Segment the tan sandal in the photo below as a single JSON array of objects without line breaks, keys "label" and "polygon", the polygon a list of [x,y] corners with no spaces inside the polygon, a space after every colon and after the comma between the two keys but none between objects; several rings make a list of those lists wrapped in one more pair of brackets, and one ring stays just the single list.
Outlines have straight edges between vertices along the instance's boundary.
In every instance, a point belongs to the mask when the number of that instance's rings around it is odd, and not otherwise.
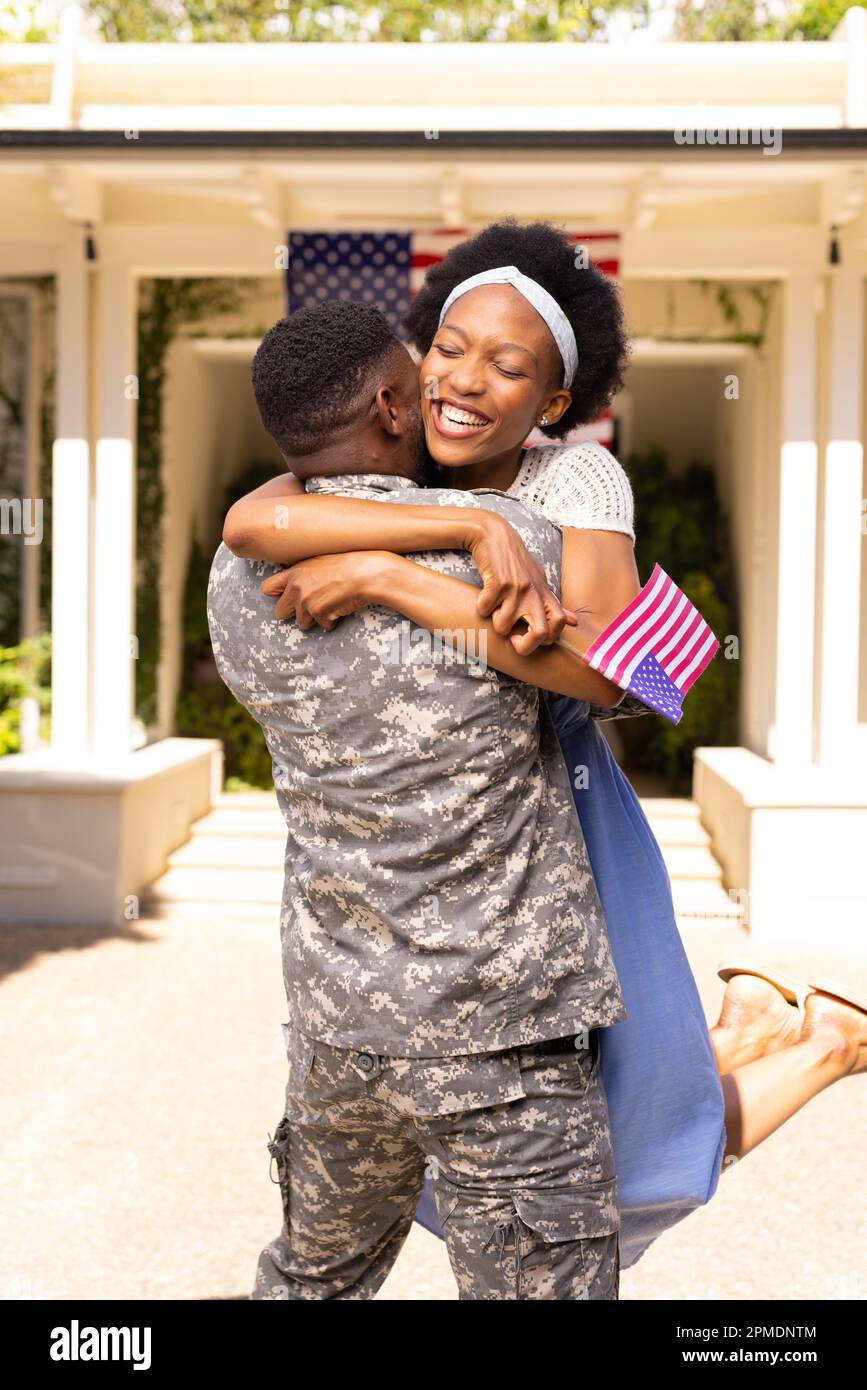
[{"label": "tan sandal", "polygon": [[752,975],[765,980],[773,985],[789,1003],[795,1005],[802,1023],[805,1018],[805,998],[816,987],[808,982],[803,982],[776,970],[739,960],[726,960],[719,963],[717,973],[723,981],[728,982],[734,975],[741,974]]},{"label": "tan sandal", "polygon": [[841,1001],[867,1014],[867,997],[853,994],[848,986],[841,982],[820,977],[809,980],[809,985],[811,990],[828,994]]}]

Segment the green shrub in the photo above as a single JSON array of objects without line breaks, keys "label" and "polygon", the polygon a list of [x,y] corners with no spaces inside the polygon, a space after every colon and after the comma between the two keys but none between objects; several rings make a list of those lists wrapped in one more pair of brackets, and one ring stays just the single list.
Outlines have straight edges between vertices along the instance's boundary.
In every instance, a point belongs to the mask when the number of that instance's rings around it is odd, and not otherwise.
[{"label": "green shrub", "polygon": [[[244,786],[269,789],[273,786],[271,758],[260,726],[234,698],[219,676],[213,658],[207,615],[207,588],[212,556],[204,551],[194,534],[192,538],[183,599],[183,660],[180,692],[176,708],[176,728],[179,736],[220,738],[224,746],[226,787],[231,790]],[[275,475],[280,466],[270,462],[260,462],[252,465],[227,487],[222,506],[221,517],[235,501]]]},{"label": "green shrub", "polygon": [[737,741],[739,686],[738,660],[726,658],[726,638],[735,634],[736,618],[733,605],[728,521],[718,499],[713,469],[696,462],[681,474],[672,474],[664,449],[655,445],[643,456],[633,455],[625,462],[635,496],[636,561],[643,584],[657,561],[700,611],[722,644],[720,649],[684,699],[682,719],[676,726],[658,715],[618,722],[629,767],[662,776],[670,793],[690,793],[694,748],[704,745],[731,745]]},{"label": "green shrub", "polygon": [[11,647],[0,647],[0,756],[20,752],[20,703],[25,697],[36,697],[40,710],[40,735],[46,741],[50,735],[50,686],[51,636],[46,633]]},{"label": "green shrub", "polygon": [[227,784],[240,784],[260,788],[271,788],[273,784],[271,759],[260,726],[244,708],[237,703],[226,686],[220,681],[203,684],[200,688],[181,693],[177,707],[177,731],[182,736],[218,738],[222,741],[225,755],[225,773]]}]

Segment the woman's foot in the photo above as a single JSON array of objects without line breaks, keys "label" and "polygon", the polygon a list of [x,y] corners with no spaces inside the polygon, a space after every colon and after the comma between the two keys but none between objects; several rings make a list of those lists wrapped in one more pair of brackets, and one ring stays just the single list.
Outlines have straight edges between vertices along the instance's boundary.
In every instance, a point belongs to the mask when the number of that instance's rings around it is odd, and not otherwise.
[{"label": "woman's foot", "polygon": [[867,1012],[821,991],[813,991],[807,997],[805,1004],[805,1016],[798,1041],[819,1040],[831,1043],[834,1051],[839,1057],[842,1075],[852,1075],[867,1072]]},{"label": "woman's foot", "polygon": [[801,1023],[798,1009],[789,1004],[773,984],[756,976],[738,973],[728,981],[718,1022],[710,1031],[720,1075],[724,1075],[736,1067],[786,1047],[798,1040]]}]

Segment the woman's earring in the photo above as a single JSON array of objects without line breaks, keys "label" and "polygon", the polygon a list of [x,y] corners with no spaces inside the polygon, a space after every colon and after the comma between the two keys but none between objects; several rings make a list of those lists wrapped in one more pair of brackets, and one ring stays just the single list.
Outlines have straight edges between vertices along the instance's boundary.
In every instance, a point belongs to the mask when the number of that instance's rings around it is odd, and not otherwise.
[{"label": "woman's earring", "polygon": [[546,414],[543,414],[539,422],[541,427],[544,427],[548,425],[548,418]]}]

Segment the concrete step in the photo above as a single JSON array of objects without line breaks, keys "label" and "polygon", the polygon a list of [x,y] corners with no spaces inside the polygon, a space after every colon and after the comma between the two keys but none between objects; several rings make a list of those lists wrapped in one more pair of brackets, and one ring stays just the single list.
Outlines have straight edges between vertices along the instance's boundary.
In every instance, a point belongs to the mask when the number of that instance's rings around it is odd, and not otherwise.
[{"label": "concrete step", "polygon": [[[171,855],[167,872],[151,886],[142,899],[142,911],[151,916],[166,916],[176,911],[185,916],[205,912],[222,916],[269,915],[279,913],[283,884],[283,858],[287,832],[273,792],[222,793],[211,812],[194,824],[190,840]],[[689,798],[647,797],[640,800],[663,855],[670,878],[677,919],[683,926],[738,918],[740,910],[722,885],[722,869],[710,849],[710,837],[700,823],[699,806]]]},{"label": "concrete step", "polygon": [[231,809],[218,808],[196,822],[190,829],[194,837],[211,836],[225,838],[274,838],[286,841],[286,824],[279,812],[266,809],[249,808]]},{"label": "concrete step", "polygon": [[282,868],[240,868],[230,865],[203,867],[183,865],[171,868],[150,886],[145,896],[149,902],[193,902],[212,904],[222,902],[280,904],[283,886]]},{"label": "concrete step", "polygon": [[703,880],[721,882],[722,878],[722,870],[718,861],[707,847],[702,845],[681,845],[659,842],[663,857],[671,879]]},{"label": "concrete step", "polygon": [[266,922],[279,923],[280,904],[271,901],[265,902],[248,901],[244,902],[227,899],[218,902],[157,897],[149,893],[142,897],[140,904],[141,918],[145,920],[167,919],[188,921],[215,920],[226,920]]},{"label": "concrete step", "polygon": [[715,919],[711,916],[706,914],[702,916],[691,916],[685,913],[678,913],[677,918],[677,925],[680,932],[694,930],[700,931],[707,930],[709,926],[720,926],[724,919]]},{"label": "concrete step", "polygon": [[671,885],[672,897],[678,922],[683,918],[706,920],[736,920],[740,915],[740,905],[732,899],[721,883],[707,880],[673,879]]},{"label": "concrete step", "polygon": [[697,803],[689,797],[640,797],[641,804],[649,820],[657,816],[682,820],[700,820],[700,809]]},{"label": "concrete step", "polygon": [[241,808],[258,809],[274,809],[279,815],[279,810],[275,791],[224,792],[215,797],[214,808],[237,809]]},{"label": "concrete step", "polygon": [[286,835],[276,836],[261,836],[212,834],[203,830],[194,834],[190,840],[169,856],[169,870],[177,868],[191,868],[208,869],[212,867],[226,870],[267,869],[279,872],[283,870]]},{"label": "concrete step", "polygon": [[655,815],[647,817],[654,835],[661,847],[672,846],[682,846],[709,847],[711,842],[710,835],[698,820],[684,817]]},{"label": "concrete step", "polygon": [[[234,904],[238,907],[261,905],[277,910],[282,897],[283,877],[281,868],[216,865],[207,867],[181,864],[172,866],[142,897],[149,907],[177,904],[219,906]],[[738,904],[732,900],[717,878],[674,878],[671,883],[672,895],[677,916],[706,919],[736,919],[739,914]]]}]

